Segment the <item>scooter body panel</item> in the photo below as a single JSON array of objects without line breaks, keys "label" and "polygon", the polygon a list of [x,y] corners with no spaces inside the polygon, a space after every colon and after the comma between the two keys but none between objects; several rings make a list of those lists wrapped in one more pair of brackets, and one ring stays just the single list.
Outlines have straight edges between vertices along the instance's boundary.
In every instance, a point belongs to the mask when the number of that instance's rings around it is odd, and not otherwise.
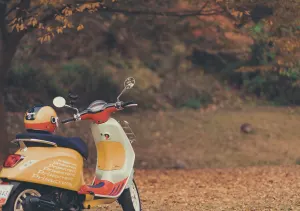
[{"label": "scooter body panel", "polygon": [[93,185],[97,184],[101,182],[104,183],[103,191],[102,194],[96,194],[96,196],[103,197],[111,198],[115,198],[119,197],[127,185],[132,176],[135,158],[135,153],[129,140],[121,125],[114,118],[110,118],[108,121],[102,124],[92,124],[91,127],[92,132],[96,147],[97,147],[97,162],[94,181]]},{"label": "scooter body panel", "polygon": [[20,181],[61,188],[69,190],[78,191],[84,183],[83,176],[83,159],[81,155],[76,151],[71,149],[58,147],[29,147],[25,150],[19,150],[14,154],[20,154],[25,158],[13,168],[3,168],[0,174],[0,178],[6,178],[13,181]]}]

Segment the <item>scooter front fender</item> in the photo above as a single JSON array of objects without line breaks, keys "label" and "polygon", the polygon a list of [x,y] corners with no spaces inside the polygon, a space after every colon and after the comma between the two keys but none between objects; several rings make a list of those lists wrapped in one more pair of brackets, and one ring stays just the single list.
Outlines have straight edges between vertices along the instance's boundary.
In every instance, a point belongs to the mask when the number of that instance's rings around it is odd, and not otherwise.
[{"label": "scooter front fender", "polygon": [[30,147],[25,151],[21,151],[19,150],[15,153],[24,156],[24,159],[13,168],[3,168],[0,174],[0,178],[5,178],[11,181],[24,182],[50,186],[55,187],[61,188],[69,190],[78,191],[84,183],[83,174],[83,159],[80,154],[76,151],[71,149],[66,148],[54,147]]}]

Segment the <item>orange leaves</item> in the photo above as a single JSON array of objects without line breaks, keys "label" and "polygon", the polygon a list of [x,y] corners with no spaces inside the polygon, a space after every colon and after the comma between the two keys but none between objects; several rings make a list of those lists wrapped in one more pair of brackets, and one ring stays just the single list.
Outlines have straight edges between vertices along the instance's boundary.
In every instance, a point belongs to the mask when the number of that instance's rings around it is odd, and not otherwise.
[{"label": "orange leaves", "polygon": [[72,9],[68,7],[67,6],[64,10],[63,8],[62,14],[66,15],[64,16],[66,17],[71,16],[73,13]]},{"label": "orange leaves", "polygon": [[57,26],[56,31],[58,34],[62,34],[63,32],[63,27],[58,27]]},{"label": "orange leaves", "polygon": [[[73,26],[72,22],[67,19],[67,17],[61,15],[57,15],[55,18],[55,20],[63,24],[63,26],[61,27],[66,28],[73,28]],[[72,13],[68,12],[66,13],[70,14]],[[60,29],[59,31],[61,31]]]},{"label": "orange leaves", "polygon": [[235,10],[236,9],[232,9],[231,12],[231,16],[232,14],[235,18],[239,18],[242,17],[243,13],[243,12]]},{"label": "orange leaves", "polygon": [[[65,29],[69,29],[74,28],[78,31],[84,30],[83,24],[74,25],[70,18],[73,14],[80,12],[89,12],[91,13],[96,11],[101,5],[99,2],[91,3],[86,2],[86,3],[79,4],[67,6],[63,4],[63,0],[32,0],[32,7],[37,8],[34,12],[27,11],[27,18],[23,20],[22,18],[14,18],[9,24],[11,30],[21,31],[30,28],[35,28],[38,32],[40,37],[38,39],[41,43],[50,41],[56,34],[62,34]],[[55,11],[57,11],[54,19],[55,19],[56,23],[52,23],[51,26],[48,26],[47,23],[40,22],[45,16],[45,10],[49,10],[49,5],[54,8]]]},{"label": "orange leaves", "polygon": [[86,10],[90,11],[88,12],[93,12],[97,10],[100,6],[100,3],[98,2],[94,3],[85,3],[76,8],[77,13],[78,12],[82,12]]},{"label": "orange leaves", "polygon": [[47,42],[51,41],[51,35],[49,34],[47,34],[43,36],[38,38],[38,42],[39,40],[41,44],[42,43],[49,41]]},{"label": "orange leaves", "polygon": [[47,28],[46,26],[46,31],[48,32],[52,32],[52,28],[48,26]]},{"label": "orange leaves", "polygon": [[56,15],[55,18],[56,21],[63,22],[65,18],[65,17],[60,15]]},{"label": "orange leaves", "polygon": [[81,5],[77,8],[76,9],[77,12],[83,12],[86,8],[85,4]]},{"label": "orange leaves", "polygon": [[44,29],[44,25],[41,23],[38,24],[38,29]]},{"label": "orange leaves", "polygon": [[77,31],[79,31],[85,28],[84,27],[82,24],[79,24],[77,28]]},{"label": "orange leaves", "polygon": [[[100,4],[98,3],[85,3],[76,8],[66,7],[61,11],[61,14],[56,14],[55,16],[55,20],[60,24],[57,26],[52,26],[44,27],[41,23],[41,26],[37,28],[44,30],[43,31],[42,33],[45,34],[37,39],[42,43],[51,41],[51,40],[55,35],[54,33],[58,34],[62,34],[66,28],[74,28],[74,24],[72,22],[69,18],[71,16],[75,13],[78,12],[82,12],[85,10],[93,10],[100,6]],[[84,29],[84,25],[80,24],[75,28],[79,31]],[[32,20],[31,22],[37,24],[36,21]]]},{"label": "orange leaves", "polygon": [[28,25],[30,25],[34,27],[38,24],[38,21],[35,17],[31,17],[28,22]]},{"label": "orange leaves", "polygon": [[11,29],[12,30],[16,29],[18,31],[16,32],[23,31],[25,28],[26,30],[26,27],[23,22],[23,19],[22,21],[19,17],[18,19],[14,19],[9,25],[10,25]]},{"label": "orange leaves", "polygon": [[57,6],[62,4],[63,0],[38,0],[36,1],[32,1],[34,2],[34,6],[39,5],[48,5]]},{"label": "orange leaves", "polygon": [[21,31],[23,31],[25,29],[25,25],[23,24],[16,24],[12,26],[15,27],[18,32]]},{"label": "orange leaves", "polygon": [[23,30],[26,29],[26,26],[21,18],[16,18],[12,20],[9,24],[10,28],[11,26],[11,30],[12,30],[16,29],[18,32]]},{"label": "orange leaves", "polygon": [[247,15],[251,15],[250,12],[251,11],[247,11],[247,10],[243,12]]}]

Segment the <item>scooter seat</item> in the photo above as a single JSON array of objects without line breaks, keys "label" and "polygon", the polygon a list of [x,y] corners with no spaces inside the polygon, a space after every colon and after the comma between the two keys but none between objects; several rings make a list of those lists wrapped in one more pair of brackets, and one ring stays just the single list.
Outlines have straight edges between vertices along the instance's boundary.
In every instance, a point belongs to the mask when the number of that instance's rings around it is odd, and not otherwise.
[{"label": "scooter seat", "polygon": [[52,142],[56,144],[57,144],[58,147],[63,147],[72,149],[78,152],[86,159],[88,158],[88,148],[86,144],[81,138],[77,137],[66,137],[50,134],[52,133],[48,133],[42,132],[44,133],[38,132],[34,132],[30,131],[30,132],[18,134],[16,135],[16,139],[38,139]]}]

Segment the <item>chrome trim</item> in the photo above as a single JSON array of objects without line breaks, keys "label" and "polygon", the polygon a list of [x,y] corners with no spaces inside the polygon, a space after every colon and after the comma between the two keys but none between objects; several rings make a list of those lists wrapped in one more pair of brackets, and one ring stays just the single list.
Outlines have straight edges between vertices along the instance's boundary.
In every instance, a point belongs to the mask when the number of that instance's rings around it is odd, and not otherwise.
[{"label": "chrome trim", "polygon": [[27,147],[24,142],[25,141],[20,140],[19,143],[20,147],[20,151],[24,151],[23,152],[27,151],[28,148]]},{"label": "chrome trim", "polygon": [[138,104],[131,104],[129,105],[125,106],[127,107],[131,107],[138,106]]},{"label": "chrome trim", "polygon": [[43,140],[35,139],[16,139],[11,142],[13,143],[20,142],[20,146],[24,144],[25,146],[24,142],[33,142],[46,144],[51,145],[55,147],[57,147],[57,144],[52,142]]}]

